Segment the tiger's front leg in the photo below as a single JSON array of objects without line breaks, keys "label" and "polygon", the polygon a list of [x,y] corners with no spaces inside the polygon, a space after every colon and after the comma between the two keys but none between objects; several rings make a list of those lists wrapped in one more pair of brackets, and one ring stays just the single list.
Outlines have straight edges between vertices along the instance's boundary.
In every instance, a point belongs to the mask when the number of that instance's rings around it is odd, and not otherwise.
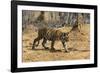
[{"label": "tiger's front leg", "polygon": [[69,52],[68,48],[67,47],[67,46],[63,40],[62,43],[65,50],[65,52]]}]

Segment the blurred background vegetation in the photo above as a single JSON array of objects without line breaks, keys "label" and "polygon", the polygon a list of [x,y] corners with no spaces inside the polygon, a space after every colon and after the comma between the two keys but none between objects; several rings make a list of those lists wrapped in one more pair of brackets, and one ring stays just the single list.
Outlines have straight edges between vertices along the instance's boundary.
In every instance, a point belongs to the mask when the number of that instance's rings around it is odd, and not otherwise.
[{"label": "blurred background vegetation", "polygon": [[67,26],[73,26],[77,20],[78,22],[78,24],[90,24],[90,14],[88,13],[79,13],[65,12],[60,12],[46,11],[39,11],[27,10],[23,10],[22,13],[22,26],[23,30],[27,28],[28,25],[33,25],[35,27],[42,27],[47,26],[45,27],[57,28]]}]

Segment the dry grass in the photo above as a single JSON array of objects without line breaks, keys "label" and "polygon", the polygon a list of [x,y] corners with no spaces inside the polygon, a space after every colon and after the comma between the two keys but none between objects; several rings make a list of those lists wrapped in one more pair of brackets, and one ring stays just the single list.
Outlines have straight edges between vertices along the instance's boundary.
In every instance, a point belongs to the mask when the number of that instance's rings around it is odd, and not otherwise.
[{"label": "dry grass", "polygon": [[[32,44],[34,40],[37,36],[37,30],[35,26],[34,28],[31,24],[25,31],[23,34],[23,57],[22,55],[23,62],[28,62],[43,61],[49,61],[64,60],[69,60],[84,59],[89,59],[90,57],[90,34],[89,35],[90,31],[90,25],[86,25],[82,27],[81,32],[85,34],[83,35],[78,32],[74,31],[73,32],[69,34],[70,40],[67,44],[68,49],[69,47],[70,52],[68,53],[64,52],[64,49],[60,41],[56,41],[55,46],[53,47],[55,47],[57,51],[55,52],[50,52],[50,50],[46,50],[42,47],[41,43],[42,41],[41,39],[40,43],[38,47],[35,48],[37,49],[32,50]],[[60,28],[58,29],[64,32],[66,32],[70,31],[71,27],[62,27],[64,28]],[[50,47],[51,42],[49,40],[46,45]]]}]

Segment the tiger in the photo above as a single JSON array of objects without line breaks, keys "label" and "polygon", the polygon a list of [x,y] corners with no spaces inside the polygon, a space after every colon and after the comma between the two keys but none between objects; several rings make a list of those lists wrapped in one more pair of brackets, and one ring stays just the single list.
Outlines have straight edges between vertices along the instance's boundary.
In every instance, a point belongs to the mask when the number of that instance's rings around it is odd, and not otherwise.
[{"label": "tiger", "polygon": [[[54,43],[55,43],[55,41],[58,41],[59,40],[61,41],[62,45],[63,45],[65,52],[69,52],[69,50],[66,48],[66,44],[65,43],[67,43],[69,40],[68,39],[69,37],[68,36],[69,33],[68,32],[62,32],[62,31],[53,28],[40,28],[40,29],[38,29],[38,36],[34,39],[34,41],[33,41],[32,49],[34,49],[36,46],[38,46],[40,40],[43,39],[42,45],[45,49],[48,49],[48,47],[45,46],[46,43],[48,39],[48,41],[51,41],[51,51],[56,51],[54,47]],[[38,43],[37,43],[38,42]],[[37,44],[36,44],[37,43]]]}]

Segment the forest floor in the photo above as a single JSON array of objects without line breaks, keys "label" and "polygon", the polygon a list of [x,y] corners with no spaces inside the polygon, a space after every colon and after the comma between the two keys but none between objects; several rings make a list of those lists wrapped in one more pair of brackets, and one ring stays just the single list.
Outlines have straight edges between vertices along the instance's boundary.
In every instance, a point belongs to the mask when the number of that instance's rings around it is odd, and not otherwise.
[{"label": "forest floor", "polygon": [[[83,26],[81,30],[81,31],[83,34],[83,36],[80,32],[74,31],[73,32],[69,34],[69,39],[70,39],[68,43],[66,44],[68,49],[71,51],[67,53],[63,51],[65,50],[64,49],[60,41],[56,41],[55,44],[56,52],[50,52],[50,50],[45,50],[42,46],[41,44],[43,40],[41,40],[39,46],[37,47],[33,50],[32,49],[32,44],[34,40],[37,36],[37,31],[36,27],[35,27],[31,25],[29,25],[25,31],[23,33],[23,41],[22,39],[23,45],[22,44],[23,49],[23,53],[21,54],[23,54],[22,58],[23,62],[31,62],[46,61],[50,61],[65,60],[76,60],[85,59],[89,59],[90,57],[90,26],[91,25],[87,24]],[[66,32],[70,31],[71,27],[62,27],[64,28],[59,28],[59,30]],[[46,46],[50,47],[51,43],[49,40],[46,45]]]}]

